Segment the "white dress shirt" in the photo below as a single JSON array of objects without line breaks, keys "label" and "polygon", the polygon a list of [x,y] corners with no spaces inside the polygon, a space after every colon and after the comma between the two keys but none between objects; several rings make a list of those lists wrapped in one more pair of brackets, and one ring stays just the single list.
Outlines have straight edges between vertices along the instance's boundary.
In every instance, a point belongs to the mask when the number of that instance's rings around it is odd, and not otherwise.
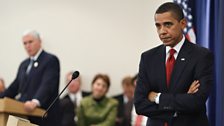
[{"label": "white dress shirt", "polygon": [[[185,36],[183,34],[183,37],[181,41],[176,45],[172,48],[176,51],[174,54],[174,58],[176,59],[180,51],[182,46],[183,46],[185,40]],[[167,62],[167,60],[169,56],[169,52],[171,48],[170,46],[166,46],[166,60]],[[161,93],[159,92],[155,98],[155,103],[158,104],[159,104],[159,100]],[[165,63],[166,65],[166,61]]]}]

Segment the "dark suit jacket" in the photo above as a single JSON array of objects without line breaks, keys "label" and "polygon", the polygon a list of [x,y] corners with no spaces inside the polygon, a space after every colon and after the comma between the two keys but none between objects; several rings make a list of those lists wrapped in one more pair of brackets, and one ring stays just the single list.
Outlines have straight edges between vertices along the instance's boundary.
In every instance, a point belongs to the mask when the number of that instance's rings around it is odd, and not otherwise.
[{"label": "dark suit jacket", "polygon": [[[46,109],[57,95],[58,95],[59,82],[60,68],[59,61],[57,57],[44,51],[42,51],[38,58],[35,62],[38,63],[38,67],[33,65],[29,74],[30,75],[26,75],[26,70],[29,64],[30,60],[29,58],[25,60],[20,64],[16,78],[12,83],[6,90],[6,91],[1,94],[0,93],[0,97],[6,97],[15,98],[16,95],[20,94],[20,98],[17,100],[24,102],[28,100],[36,99],[40,100],[41,108]],[[50,110],[46,119],[42,121],[41,118],[36,118],[32,117],[28,118],[34,123],[39,125],[48,126],[55,126],[59,125],[58,118],[59,106],[59,102],[56,102],[54,106]]]},{"label": "dark suit jacket", "polygon": [[[77,126],[77,125],[74,119],[76,116],[76,110],[77,106],[75,105],[74,104],[71,100],[68,94],[65,97],[60,100],[60,107],[61,111],[60,109],[61,114],[60,112],[61,118],[61,126]],[[84,97],[89,95],[92,93],[82,91],[82,97]]]},{"label": "dark suit jacket", "polygon": [[[163,126],[163,122],[165,121],[169,122],[171,126],[208,126],[208,120],[206,114],[206,107],[205,103],[206,101],[213,83],[213,56],[211,52],[206,49],[199,46],[191,43],[186,40],[183,45],[178,55],[171,78],[170,86],[168,89],[166,86],[166,76],[165,59],[166,57],[165,46],[161,45],[142,54],[141,58],[136,90],[135,91],[134,103],[136,108],[136,112],[149,117],[148,124],[147,126]],[[150,102],[147,97],[150,91],[161,92],[158,106],[155,102]],[[186,94],[191,84],[195,80],[199,80],[200,84],[199,91],[194,94]]]},{"label": "dark suit jacket", "polygon": [[[133,101],[131,101],[129,105],[125,105],[124,100],[124,95],[122,94],[112,97],[115,98],[118,102],[119,103],[118,106],[118,110],[117,117],[115,118],[120,119],[118,120],[120,121],[116,120],[116,126],[131,126],[131,114],[133,105]],[[127,115],[124,114],[127,113]]]}]

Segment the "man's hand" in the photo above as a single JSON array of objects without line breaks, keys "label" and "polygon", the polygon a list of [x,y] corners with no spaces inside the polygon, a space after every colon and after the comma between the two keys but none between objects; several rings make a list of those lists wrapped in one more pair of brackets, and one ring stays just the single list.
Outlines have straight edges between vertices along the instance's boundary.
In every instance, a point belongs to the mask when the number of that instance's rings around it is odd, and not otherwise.
[{"label": "man's hand", "polygon": [[198,80],[194,80],[196,81],[193,81],[187,93],[189,94],[193,94],[197,92],[199,89],[198,89],[200,85],[200,84]]},{"label": "man's hand", "polygon": [[24,107],[25,111],[30,112],[31,112],[37,107],[37,103],[32,101],[27,101],[24,103]]},{"label": "man's hand", "polygon": [[148,98],[151,102],[155,102],[155,98],[156,98],[158,93],[151,91],[150,93],[149,91]]},{"label": "man's hand", "polygon": [[[193,81],[187,93],[189,94],[193,94],[197,92],[199,89],[198,89],[200,85],[200,84],[198,80],[194,80],[196,81]],[[148,96],[148,100],[152,102],[155,102],[155,98],[157,97],[158,93],[152,91],[150,92],[149,92]]]}]

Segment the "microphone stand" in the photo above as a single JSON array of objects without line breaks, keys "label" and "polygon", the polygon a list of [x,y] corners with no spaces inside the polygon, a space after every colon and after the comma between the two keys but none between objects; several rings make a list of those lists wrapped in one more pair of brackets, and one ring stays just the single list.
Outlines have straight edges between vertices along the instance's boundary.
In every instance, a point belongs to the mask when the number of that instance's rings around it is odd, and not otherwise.
[{"label": "microphone stand", "polygon": [[54,100],[46,110],[46,111],[42,117],[42,119],[46,117],[47,115],[47,113],[54,104],[56,101],[57,100],[58,100],[61,95],[64,91],[69,85],[73,79],[72,78],[69,82],[60,93]]}]

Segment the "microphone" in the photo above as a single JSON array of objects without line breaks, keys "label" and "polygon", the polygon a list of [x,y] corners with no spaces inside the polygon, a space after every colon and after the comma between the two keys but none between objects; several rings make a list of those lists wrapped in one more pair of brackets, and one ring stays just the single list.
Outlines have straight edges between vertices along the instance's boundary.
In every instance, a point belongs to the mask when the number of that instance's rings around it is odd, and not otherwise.
[{"label": "microphone", "polygon": [[46,111],[42,117],[42,119],[46,117],[48,112],[50,109],[55,103],[58,98],[59,100],[59,98],[66,88],[68,87],[72,80],[76,79],[79,75],[79,73],[80,72],[77,71],[73,72],[72,77],[72,78],[64,88],[54,100],[46,110]]},{"label": "microphone", "polygon": [[79,76],[79,72],[78,71],[74,71],[76,72],[73,72],[72,76],[72,80],[77,78]]}]

